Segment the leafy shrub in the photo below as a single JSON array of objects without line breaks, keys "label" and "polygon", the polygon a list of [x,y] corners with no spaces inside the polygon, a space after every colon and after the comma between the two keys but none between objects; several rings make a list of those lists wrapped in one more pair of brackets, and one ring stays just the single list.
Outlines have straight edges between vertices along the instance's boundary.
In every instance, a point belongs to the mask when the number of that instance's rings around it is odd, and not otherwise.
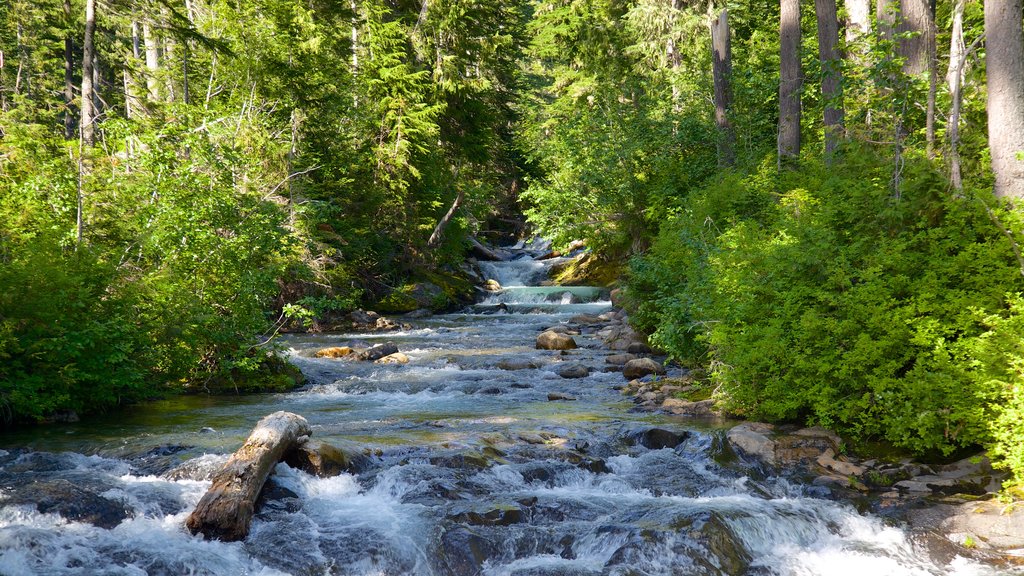
[{"label": "leafy shrub", "polygon": [[949,196],[942,178],[926,162],[908,159],[899,195],[890,189],[891,166],[870,153],[852,151],[839,167],[807,162],[799,171],[778,175],[770,165],[745,176],[729,175],[687,198],[682,215],[665,227],[649,253],[632,264],[629,286],[642,327],[653,329],[653,340],[679,359],[707,362],[730,410],[739,414],[772,421],[798,421],[824,425],[856,439],[882,439],[919,453],[949,453],[962,446],[989,445],[994,456],[1021,476],[1024,470],[1021,379],[1024,326],[1019,299],[1006,297],[1024,288],[1013,245],[979,198]]}]

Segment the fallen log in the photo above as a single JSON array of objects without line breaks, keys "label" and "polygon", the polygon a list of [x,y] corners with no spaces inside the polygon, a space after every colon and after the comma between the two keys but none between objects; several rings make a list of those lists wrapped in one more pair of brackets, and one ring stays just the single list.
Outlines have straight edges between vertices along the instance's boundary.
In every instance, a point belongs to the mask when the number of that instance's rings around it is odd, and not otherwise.
[{"label": "fallen log", "polygon": [[310,427],[304,418],[292,413],[281,411],[269,415],[260,420],[244,444],[213,477],[211,486],[186,521],[186,525],[192,534],[201,533],[207,537],[228,541],[242,540],[247,536],[255,508],[255,503],[267,478],[276,464],[290,451],[294,448],[300,438],[310,434]]}]

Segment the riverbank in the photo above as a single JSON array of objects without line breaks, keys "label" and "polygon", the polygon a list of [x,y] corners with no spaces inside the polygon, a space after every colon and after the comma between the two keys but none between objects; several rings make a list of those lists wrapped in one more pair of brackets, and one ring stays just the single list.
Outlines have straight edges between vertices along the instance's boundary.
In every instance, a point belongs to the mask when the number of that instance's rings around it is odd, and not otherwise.
[{"label": "riverbank", "polygon": [[[994,469],[983,451],[952,461],[924,461],[888,450],[852,449],[849,443],[835,433],[819,427],[803,428],[793,424],[779,425],[743,420],[722,410],[702,370],[661,365],[666,359],[647,346],[645,338],[630,327],[628,315],[618,308],[599,322],[575,318],[576,329],[602,334],[610,370],[622,370],[625,376],[621,391],[633,400],[637,411],[675,415],[685,421],[694,420],[726,422],[740,420],[729,428],[725,436],[735,454],[763,474],[778,474],[826,491],[828,496],[906,525],[934,554],[949,557],[959,554],[1003,566],[1024,565],[1024,508],[1000,492],[1008,474]],[[638,364],[647,358],[651,367],[646,373],[628,371],[629,363]]]}]

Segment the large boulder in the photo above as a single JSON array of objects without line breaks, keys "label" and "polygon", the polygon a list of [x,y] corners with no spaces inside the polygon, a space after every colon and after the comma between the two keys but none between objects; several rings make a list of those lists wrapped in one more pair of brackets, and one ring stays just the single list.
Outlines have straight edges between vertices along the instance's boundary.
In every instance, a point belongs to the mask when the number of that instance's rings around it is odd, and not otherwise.
[{"label": "large boulder", "polygon": [[566,350],[578,348],[576,341],[570,336],[548,330],[542,333],[537,337],[536,344],[536,349],[557,350]]},{"label": "large boulder", "polygon": [[664,375],[666,372],[663,366],[657,362],[649,358],[639,358],[627,361],[623,368],[623,374],[626,379],[631,380],[652,374],[657,375]]}]

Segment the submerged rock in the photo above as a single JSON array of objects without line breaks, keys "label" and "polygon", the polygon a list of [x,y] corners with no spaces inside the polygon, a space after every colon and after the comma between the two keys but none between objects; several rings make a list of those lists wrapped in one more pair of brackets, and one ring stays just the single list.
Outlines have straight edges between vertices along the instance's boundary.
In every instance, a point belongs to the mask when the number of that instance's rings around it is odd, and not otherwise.
[{"label": "submerged rock", "polygon": [[570,395],[558,392],[552,392],[547,395],[548,401],[574,401],[577,399]]},{"label": "submerged rock", "polygon": [[502,360],[497,363],[496,367],[502,370],[510,371],[514,371],[532,369],[536,369],[541,366],[537,363],[529,360],[511,359],[505,359],[507,360]]},{"label": "submerged rock", "polygon": [[577,343],[572,337],[549,330],[542,333],[537,337],[536,344],[536,349],[557,350],[565,350],[574,349],[578,347]]}]

